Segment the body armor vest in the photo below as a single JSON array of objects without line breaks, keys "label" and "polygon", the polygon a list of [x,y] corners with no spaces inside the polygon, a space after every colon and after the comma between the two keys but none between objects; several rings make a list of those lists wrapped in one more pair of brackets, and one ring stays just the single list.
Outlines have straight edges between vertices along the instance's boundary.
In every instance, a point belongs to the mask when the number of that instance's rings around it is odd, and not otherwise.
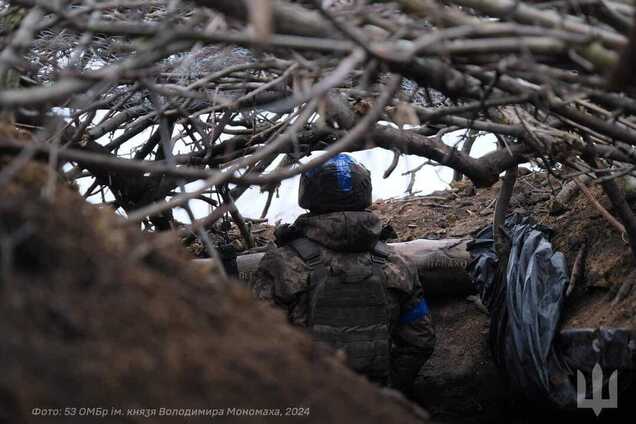
[{"label": "body armor vest", "polygon": [[389,306],[385,286],[386,275],[384,269],[388,252],[385,243],[378,243],[372,252],[347,253],[348,260],[340,267],[324,263],[323,247],[306,238],[292,240],[291,245],[311,270],[310,278],[309,311],[308,322],[310,331],[315,338],[345,352],[348,365],[356,371],[365,375],[372,381],[387,385],[390,367],[390,321]]}]

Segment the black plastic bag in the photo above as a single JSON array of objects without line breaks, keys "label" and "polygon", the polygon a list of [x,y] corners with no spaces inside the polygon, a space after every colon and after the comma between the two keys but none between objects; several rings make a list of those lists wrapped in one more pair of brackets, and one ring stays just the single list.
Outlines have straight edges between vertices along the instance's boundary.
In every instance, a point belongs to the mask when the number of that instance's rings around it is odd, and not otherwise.
[{"label": "black plastic bag", "polygon": [[622,370],[622,387],[631,381],[636,365],[636,331],[632,329],[585,329],[558,331],[568,283],[568,268],[564,256],[552,249],[548,228],[532,224],[531,220],[515,213],[506,220],[505,228],[511,239],[511,248],[509,256],[501,266],[495,253],[492,226],[487,227],[479,232],[473,242],[467,246],[472,258],[468,271],[490,314],[490,326],[489,343],[496,363],[503,371],[511,386],[533,401],[570,409],[577,406],[577,370],[587,378],[591,375],[593,367],[598,363],[607,377],[615,369]]}]

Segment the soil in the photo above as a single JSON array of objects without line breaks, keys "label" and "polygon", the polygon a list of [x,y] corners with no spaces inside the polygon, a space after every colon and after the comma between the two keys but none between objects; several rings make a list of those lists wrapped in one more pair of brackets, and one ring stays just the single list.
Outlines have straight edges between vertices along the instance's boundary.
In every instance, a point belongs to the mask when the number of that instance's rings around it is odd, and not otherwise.
[{"label": "soil", "polygon": [[[576,287],[568,301],[563,324],[564,328],[609,326],[614,327],[636,328],[636,289],[626,290],[633,282],[629,275],[635,268],[634,260],[628,245],[614,227],[593,207],[585,196],[579,194],[562,214],[550,214],[552,200],[561,187],[557,181],[544,173],[525,174],[518,179],[508,212],[517,212],[531,216],[536,223],[547,226],[554,234],[552,238],[553,248],[565,255],[569,266],[573,265],[580,248],[585,243],[587,253],[582,281],[577,282]],[[485,226],[492,223],[494,206],[500,183],[486,189],[475,189],[470,182],[459,182],[452,189],[433,193],[428,196],[386,200],[374,203],[372,209],[394,228],[401,242],[421,238],[435,239],[471,236]],[[592,186],[591,190],[595,197],[608,211],[613,212],[610,204],[598,186]],[[623,293],[616,300],[616,295],[623,286]]]},{"label": "soil", "polygon": [[[121,408],[124,416],[102,418],[99,422],[211,422],[212,417],[162,417],[127,416],[127,409],[191,408],[218,409],[237,408],[280,408],[283,415],[288,407],[310,408],[308,417],[214,417],[215,422],[427,422],[426,413],[390,390],[381,390],[347,369],[337,357],[317,348],[305,334],[289,326],[283,314],[253,300],[250,294],[236,283],[222,280],[214,270],[193,266],[178,240],[163,236],[149,237],[116,217],[110,210],[90,206],[74,191],[58,181],[53,195],[47,198],[43,190],[50,176],[43,165],[31,162],[12,178],[0,184],[0,375],[0,423],[53,422],[93,422],[98,418],[79,416],[80,408]],[[54,417],[34,417],[34,408],[52,408]],[[76,417],[64,417],[66,408],[75,408]],[[0,157],[0,171],[10,160]]]},{"label": "soil", "polygon": [[[531,215],[536,222],[550,228],[554,234],[552,240],[554,249],[562,251],[571,267],[584,241],[587,245],[584,273],[566,304],[561,328],[593,328],[602,326],[636,328],[636,289],[629,290],[621,301],[615,298],[623,284],[630,284],[633,278],[628,277],[635,267],[630,249],[621,236],[581,194],[561,214],[551,214],[552,200],[561,187],[557,181],[542,173],[531,173],[518,178],[509,211]],[[436,350],[421,371],[418,379],[416,399],[431,413],[434,420],[441,422],[466,423],[491,422],[535,422],[530,417],[536,412],[514,397],[494,365],[487,341],[488,318],[475,304],[463,299],[429,299],[437,334]],[[486,189],[475,189],[470,182],[459,182],[448,190],[433,193],[427,196],[392,199],[376,202],[371,208],[395,229],[397,236],[396,241],[407,241],[419,238],[435,239],[471,236],[493,221],[494,203],[501,183]],[[605,208],[612,212],[611,206],[598,187],[593,187],[592,192]],[[573,416],[564,416],[568,421]]]},{"label": "soil", "polygon": [[428,410],[435,421],[444,422],[481,423],[503,421],[505,411],[501,409],[510,399],[505,383],[493,362],[487,340],[489,322],[487,316],[472,303],[462,300],[447,299],[440,302],[430,301],[432,314],[436,329],[437,341],[434,353],[421,370],[416,383],[416,400]]}]

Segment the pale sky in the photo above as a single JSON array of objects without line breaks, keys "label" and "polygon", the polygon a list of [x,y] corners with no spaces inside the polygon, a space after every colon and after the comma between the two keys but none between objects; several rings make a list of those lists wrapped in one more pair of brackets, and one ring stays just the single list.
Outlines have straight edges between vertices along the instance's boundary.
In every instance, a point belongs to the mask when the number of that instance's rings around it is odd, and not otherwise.
[{"label": "pale sky", "polygon": [[[427,159],[413,155],[402,155],[396,168],[388,179],[382,179],[383,174],[392,161],[393,153],[380,147],[368,150],[352,153],[353,157],[367,167],[371,171],[373,188],[373,200],[384,199],[404,196],[410,177],[402,174],[420,165]],[[283,222],[290,222],[306,211],[297,206],[297,197],[299,176],[283,181],[271,204],[267,217],[270,223]],[[453,172],[450,168],[440,166],[436,167],[427,165],[418,172],[413,189],[419,196],[447,188],[452,178]],[[266,202],[267,193],[260,193],[260,187],[251,187],[236,202],[240,212],[246,217],[259,218]],[[488,134],[478,138],[473,147],[471,156],[479,157],[495,149],[497,141],[493,135]],[[124,145],[119,153],[123,156],[129,156],[137,146],[149,138],[154,127],[143,132]],[[190,205],[196,218],[201,218],[210,213],[210,206],[201,200],[191,200]],[[446,144],[455,145],[465,130],[460,130],[444,135],[443,140]],[[187,214],[183,209],[175,209],[175,218],[184,223],[190,223]],[[83,178],[77,181],[83,194],[92,183],[94,178]],[[182,144],[176,143],[175,154],[186,153],[190,150]],[[88,200],[94,203],[102,203],[102,195],[93,195]],[[187,190],[193,190],[201,185],[200,181],[186,185]],[[111,140],[109,136],[96,141],[105,144]],[[99,122],[104,115],[102,113],[97,115],[95,121]],[[111,137],[116,137],[124,132],[120,129]],[[112,194],[107,193],[106,201],[113,200]],[[315,151],[314,155],[323,153]],[[311,157],[300,160],[306,161]],[[270,168],[276,165],[276,161]]]}]

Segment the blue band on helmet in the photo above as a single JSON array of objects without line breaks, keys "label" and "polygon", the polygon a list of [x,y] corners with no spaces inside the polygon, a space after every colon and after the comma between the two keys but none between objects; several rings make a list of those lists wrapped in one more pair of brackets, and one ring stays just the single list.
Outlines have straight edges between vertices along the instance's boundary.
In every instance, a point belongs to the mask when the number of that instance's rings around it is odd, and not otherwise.
[{"label": "blue band on helmet", "polygon": [[321,166],[308,170],[303,174],[309,177],[312,177],[323,167],[330,165],[336,167],[336,176],[338,184],[338,189],[342,192],[349,192],[353,190],[351,169],[357,162],[347,154],[343,154],[341,153],[331,158]]},{"label": "blue band on helmet", "polygon": [[429,308],[426,301],[423,297],[419,303],[407,312],[403,314],[400,318],[400,324],[408,324],[416,321],[421,318],[425,316],[429,313]]},{"label": "blue band on helmet", "polygon": [[324,165],[332,165],[336,167],[336,173],[339,189],[340,191],[344,192],[348,192],[352,190],[352,182],[351,167],[355,164],[351,157],[345,154],[338,154],[327,161]]}]

